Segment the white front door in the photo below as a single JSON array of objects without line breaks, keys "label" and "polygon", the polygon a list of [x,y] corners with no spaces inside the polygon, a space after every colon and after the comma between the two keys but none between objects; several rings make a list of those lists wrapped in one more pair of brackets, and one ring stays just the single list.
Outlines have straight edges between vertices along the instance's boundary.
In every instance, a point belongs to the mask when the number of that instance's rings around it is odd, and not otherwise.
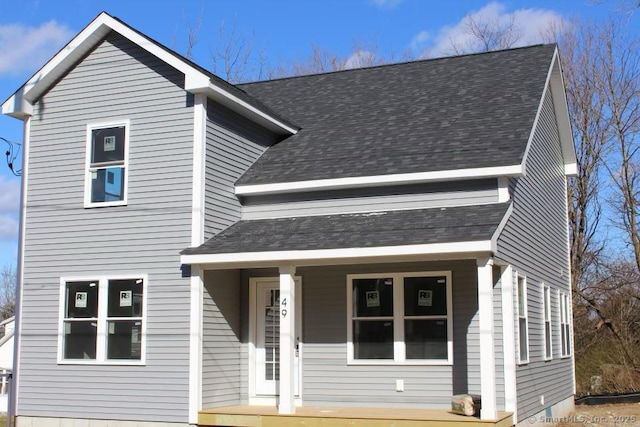
[{"label": "white front door", "polygon": [[[275,278],[255,279],[255,370],[255,395],[278,396],[278,385],[280,364],[279,349],[279,331],[280,314],[279,279]],[[300,281],[296,278],[296,302],[295,306],[296,326],[296,351],[294,363],[295,380],[295,395],[299,396],[301,337],[301,314],[302,310],[301,303]]]}]

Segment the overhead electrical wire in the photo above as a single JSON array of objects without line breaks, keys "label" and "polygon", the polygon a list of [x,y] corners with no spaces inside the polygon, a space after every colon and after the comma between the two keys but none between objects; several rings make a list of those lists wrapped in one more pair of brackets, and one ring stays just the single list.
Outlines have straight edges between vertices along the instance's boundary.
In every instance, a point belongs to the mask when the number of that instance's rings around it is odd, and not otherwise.
[{"label": "overhead electrical wire", "polygon": [[0,141],[4,142],[9,146],[5,153],[7,164],[8,167],[13,174],[18,177],[22,175],[22,169],[16,169],[15,162],[21,150],[21,146],[22,144],[15,142],[10,141],[6,138],[0,137]]}]

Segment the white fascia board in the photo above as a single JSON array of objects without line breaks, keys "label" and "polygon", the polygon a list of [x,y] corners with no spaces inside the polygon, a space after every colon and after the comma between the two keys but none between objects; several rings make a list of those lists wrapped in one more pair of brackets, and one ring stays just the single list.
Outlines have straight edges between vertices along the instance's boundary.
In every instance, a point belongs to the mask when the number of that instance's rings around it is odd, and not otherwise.
[{"label": "white fascia board", "polygon": [[204,254],[182,255],[180,259],[181,264],[193,265],[214,264],[236,264],[243,263],[249,265],[253,263],[272,262],[289,262],[293,263],[326,259],[351,259],[355,260],[374,257],[387,257],[417,255],[482,253],[491,251],[491,241],[472,241],[462,242],[381,247],[307,250],[251,252],[215,254]]},{"label": "white fascia board", "polygon": [[577,164],[578,163],[573,163],[571,164],[565,164],[564,169],[565,175],[568,176],[577,176],[578,171]]},{"label": "white fascia board", "polygon": [[103,12],[77,35],[50,60],[41,68],[10,98],[2,106],[3,113],[8,115],[27,114],[24,108],[32,102],[34,97],[29,95],[33,89],[45,85],[48,80],[47,76],[57,76],[62,75],[61,69],[65,69],[70,66],[86,52],[80,48],[90,43],[91,39],[97,35],[101,36],[107,33],[109,30],[105,24],[108,20],[115,21]]},{"label": "white fascia board", "polygon": [[10,116],[18,119],[23,120],[28,117],[33,115],[33,106],[22,97],[22,89],[20,89],[2,104],[2,114]]},{"label": "white fascia board", "polygon": [[228,99],[232,104],[236,105],[238,110],[248,112],[250,117],[259,117],[276,127],[293,135],[298,131],[266,113],[241,100],[231,93],[213,83],[208,75],[164,49],[141,34],[133,30],[126,25],[103,12],[86,27],[36,73],[31,77],[27,83],[2,105],[3,114],[11,115],[19,118],[24,115],[30,115],[31,111],[26,107],[71,67],[111,30],[116,32],[185,75],[185,90],[194,93],[205,93],[214,95],[219,98]]},{"label": "white fascia board", "polygon": [[283,131],[291,135],[296,134],[298,129],[290,126],[274,117],[253,106],[229,92],[215,83],[208,80],[205,82],[199,82],[196,80],[185,82],[185,90],[194,93],[204,93],[209,97],[237,111],[242,115],[265,126],[270,129],[280,133]]},{"label": "white fascia board", "polygon": [[568,177],[577,175],[577,159],[573,139],[569,111],[560,59],[557,46],[554,55],[554,69],[551,81],[551,88],[553,96],[555,110],[565,167],[565,173]]},{"label": "white fascia board", "polygon": [[508,208],[504,216],[500,222],[493,235],[491,239],[491,250],[494,254],[498,254],[497,247],[497,242],[513,211],[513,203],[511,203]]},{"label": "white fascia board", "polygon": [[491,178],[505,176],[522,176],[522,169],[521,165],[449,170],[426,172],[355,177],[287,182],[270,184],[240,185],[235,187],[235,194],[239,196],[245,196],[275,194],[279,194],[300,191],[314,191],[381,186],[447,181],[467,179]]},{"label": "white fascia board", "polygon": [[558,49],[556,47],[548,70],[544,88],[529,137],[522,162],[525,175],[526,169],[527,159],[538,124],[543,107],[545,98],[548,90],[551,91],[561,147],[562,154],[565,167],[565,175],[571,176],[577,174],[577,161],[573,141],[566,97],[559,59]]}]

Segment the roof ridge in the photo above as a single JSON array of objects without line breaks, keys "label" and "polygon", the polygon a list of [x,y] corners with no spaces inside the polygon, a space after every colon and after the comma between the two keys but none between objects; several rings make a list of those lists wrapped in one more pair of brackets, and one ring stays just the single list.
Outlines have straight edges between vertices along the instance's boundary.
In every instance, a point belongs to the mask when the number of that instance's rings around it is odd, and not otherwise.
[{"label": "roof ridge", "polygon": [[477,52],[448,56],[403,61],[363,67],[356,67],[347,69],[337,70],[292,76],[288,76],[270,79],[252,81],[240,83],[235,85],[237,87],[248,85],[271,82],[296,79],[313,77],[343,73],[371,70],[413,64],[432,62],[443,60],[457,59],[466,57],[488,55],[534,48],[538,48],[548,46],[557,46],[557,43],[553,42],[551,43],[542,43],[531,45],[489,51]]}]

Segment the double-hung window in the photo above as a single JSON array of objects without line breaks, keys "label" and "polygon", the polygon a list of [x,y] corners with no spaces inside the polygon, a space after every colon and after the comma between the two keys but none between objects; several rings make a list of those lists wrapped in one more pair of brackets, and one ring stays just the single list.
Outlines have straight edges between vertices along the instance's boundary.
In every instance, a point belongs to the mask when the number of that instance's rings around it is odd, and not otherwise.
[{"label": "double-hung window", "polygon": [[423,272],[417,273],[361,274],[347,276],[348,324],[348,362],[353,363],[424,363],[447,364],[452,362],[452,325],[451,276],[450,272]]},{"label": "double-hung window", "polygon": [[91,125],[87,125],[87,138],[88,142],[87,153],[85,202],[86,207],[120,205],[126,204],[129,131],[129,121]]},{"label": "double-hung window", "polygon": [[544,359],[548,360],[552,359],[552,343],[551,310],[551,294],[550,287],[544,285],[542,286],[543,292],[544,332]]},{"label": "double-hung window", "polygon": [[59,361],[63,363],[131,363],[138,364],[144,362],[145,327],[145,306],[146,276],[118,278],[97,277],[92,279],[62,279],[61,284],[61,329],[59,345]]},{"label": "double-hung window", "polygon": [[569,315],[570,317],[570,303],[569,298],[567,294],[563,292],[559,292],[560,322],[561,355],[563,357],[567,357],[571,355],[571,341]]},{"label": "double-hung window", "polygon": [[527,284],[526,277],[517,274],[517,301],[518,331],[519,343],[518,360],[520,364],[528,363],[529,359],[528,321],[527,304]]}]

